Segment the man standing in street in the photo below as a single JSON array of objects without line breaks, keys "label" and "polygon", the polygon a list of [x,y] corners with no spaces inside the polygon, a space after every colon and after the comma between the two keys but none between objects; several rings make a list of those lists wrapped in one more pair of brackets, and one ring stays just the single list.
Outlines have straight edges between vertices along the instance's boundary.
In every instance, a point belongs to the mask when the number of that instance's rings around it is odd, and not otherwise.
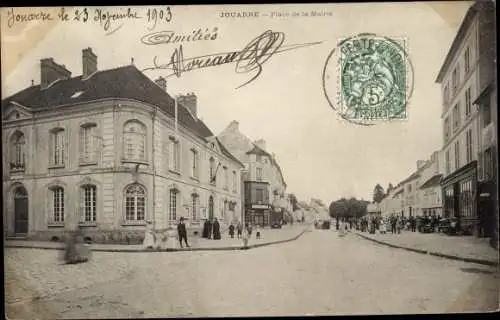
[{"label": "man standing in street", "polygon": [[184,223],[184,219],[182,216],[180,219],[179,225],[178,223],[177,228],[179,239],[181,249],[183,247],[182,242],[183,238],[186,245],[186,247],[190,247],[187,241],[187,234],[186,227]]}]

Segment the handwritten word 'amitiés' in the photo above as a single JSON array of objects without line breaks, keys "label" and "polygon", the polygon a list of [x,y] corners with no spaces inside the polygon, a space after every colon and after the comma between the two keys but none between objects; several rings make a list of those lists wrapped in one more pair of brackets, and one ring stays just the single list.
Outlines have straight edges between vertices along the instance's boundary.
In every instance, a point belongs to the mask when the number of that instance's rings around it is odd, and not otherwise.
[{"label": "handwritten word 'amiti\u00e9s'", "polygon": [[207,27],[204,31],[200,28],[197,29],[188,34],[178,34],[173,31],[164,31],[154,32],[146,35],[141,38],[141,42],[147,45],[170,44],[190,42],[200,41],[205,40],[217,40],[217,34],[219,28],[215,27],[210,31]]}]

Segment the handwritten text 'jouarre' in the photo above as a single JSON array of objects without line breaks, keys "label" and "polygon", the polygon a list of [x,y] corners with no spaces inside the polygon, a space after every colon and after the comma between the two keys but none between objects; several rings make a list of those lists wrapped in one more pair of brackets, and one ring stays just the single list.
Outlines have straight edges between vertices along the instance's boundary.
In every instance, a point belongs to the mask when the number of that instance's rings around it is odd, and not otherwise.
[{"label": "handwritten text 'jouarre'", "polygon": [[168,63],[159,63],[156,55],[153,60],[153,66],[143,69],[143,71],[165,69],[172,70],[171,74],[166,75],[167,77],[174,76],[180,77],[182,73],[197,69],[201,69],[209,67],[213,67],[231,63],[235,63],[235,73],[254,73],[251,79],[236,88],[240,88],[248,84],[257,78],[262,73],[262,65],[272,57],[276,53],[298,49],[304,47],[320,44],[322,42],[315,42],[299,44],[283,45],[285,38],[284,32],[275,32],[268,30],[251,41],[245,46],[243,50],[237,51],[204,55],[185,59],[182,44],[177,48],[173,52]]},{"label": "handwritten text 'jouarre'", "polygon": [[7,11],[7,20],[9,29],[17,24],[22,24],[34,21],[52,21],[56,20],[64,22],[98,23],[108,34],[112,33],[121,28],[126,21],[145,19],[148,24],[148,30],[153,30],[158,24],[172,21],[173,15],[169,6],[157,8],[147,8],[144,16],[135,9],[131,8],[94,8],[90,9],[85,7],[68,10],[64,7],[60,8],[58,13],[54,14],[54,10],[42,9],[36,12],[26,12],[21,9],[16,9],[12,8]]}]

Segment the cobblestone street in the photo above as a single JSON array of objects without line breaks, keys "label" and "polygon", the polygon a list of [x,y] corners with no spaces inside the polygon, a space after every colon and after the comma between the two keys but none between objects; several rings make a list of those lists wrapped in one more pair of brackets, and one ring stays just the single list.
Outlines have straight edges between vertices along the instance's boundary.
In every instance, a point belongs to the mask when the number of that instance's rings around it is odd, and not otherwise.
[{"label": "cobblestone street", "polygon": [[351,234],[340,239],[335,231],[316,231],[304,235],[296,241],[252,250],[232,251],[157,253],[120,253],[94,252],[91,263],[76,265],[59,265],[57,250],[5,249],[6,269],[7,315],[12,318],[26,318],[36,313],[38,318],[54,318],[189,316],[300,315],[408,313],[428,313],[494,310],[498,305],[498,277],[494,268],[407,252],[375,244]]}]

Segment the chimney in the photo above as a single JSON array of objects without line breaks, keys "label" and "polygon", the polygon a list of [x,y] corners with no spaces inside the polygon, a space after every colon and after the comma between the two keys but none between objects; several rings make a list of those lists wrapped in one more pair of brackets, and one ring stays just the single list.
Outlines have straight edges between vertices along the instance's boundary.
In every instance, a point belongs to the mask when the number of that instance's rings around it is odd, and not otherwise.
[{"label": "chimney", "polygon": [[178,100],[179,103],[183,105],[186,109],[188,109],[191,114],[196,118],[197,116],[197,97],[194,93],[190,92],[192,93],[188,93],[185,95],[181,95]]},{"label": "chimney", "polygon": [[46,58],[40,60],[41,66],[41,89],[45,89],[56,80],[60,80],[69,79],[71,76],[71,72],[64,67],[64,65],[60,65],[54,62],[53,58]]},{"label": "chimney", "polygon": [[255,146],[256,145],[263,150],[266,150],[266,141],[264,139],[261,139],[254,141]]},{"label": "chimney", "polygon": [[97,57],[93,52],[91,48],[89,47],[90,48],[83,49],[82,52],[82,67],[83,65],[82,77],[85,78],[97,71]]},{"label": "chimney", "polygon": [[166,79],[160,76],[159,78],[155,80],[155,83],[161,88],[165,91],[166,91],[167,82]]},{"label": "chimney", "polygon": [[426,160],[417,160],[417,170],[419,170],[426,164]]},{"label": "chimney", "polygon": [[231,121],[231,122],[228,127],[228,131],[237,132],[239,132],[239,122],[235,120]]}]

